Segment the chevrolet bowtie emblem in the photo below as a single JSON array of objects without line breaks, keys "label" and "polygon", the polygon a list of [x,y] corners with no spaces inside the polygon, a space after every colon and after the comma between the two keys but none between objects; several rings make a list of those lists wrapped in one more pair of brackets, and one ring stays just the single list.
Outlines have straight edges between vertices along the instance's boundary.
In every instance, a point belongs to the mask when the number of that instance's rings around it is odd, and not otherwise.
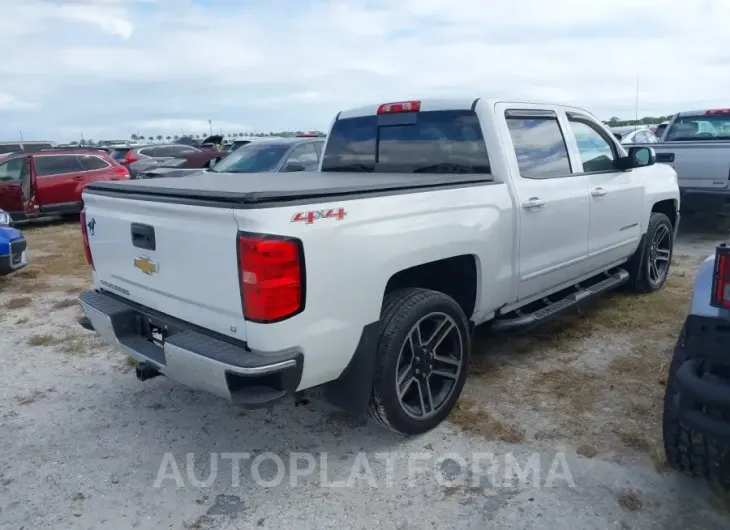
[{"label": "chevrolet bowtie emblem", "polygon": [[150,260],[148,257],[134,257],[134,266],[139,269],[145,274],[150,275],[159,272],[159,264]]}]

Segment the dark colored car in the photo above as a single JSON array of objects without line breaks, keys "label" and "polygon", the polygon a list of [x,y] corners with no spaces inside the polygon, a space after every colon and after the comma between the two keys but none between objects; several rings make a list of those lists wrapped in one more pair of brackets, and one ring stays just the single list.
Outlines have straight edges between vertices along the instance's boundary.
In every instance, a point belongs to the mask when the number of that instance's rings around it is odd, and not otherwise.
[{"label": "dark colored car", "polygon": [[111,152],[111,157],[116,160],[121,164],[129,166],[131,164],[140,160],[152,158],[174,158],[184,153],[196,152],[200,152],[200,149],[189,145],[177,144],[153,144],[151,145],[141,145],[125,147],[117,147]]},{"label": "dark colored car", "polygon": [[186,153],[177,158],[165,159],[160,159],[158,163],[137,172],[134,178],[140,179],[147,178],[153,178],[157,176],[162,172],[169,171],[178,170],[190,172],[211,168],[221,160],[227,156],[228,152],[220,151],[211,150],[191,153]]},{"label": "dark colored car", "polygon": [[695,278],[690,310],[676,344],[667,379],[663,417],[663,434],[666,457],[671,466],[688,475],[702,477],[730,492],[730,356],[728,352],[730,348],[730,245],[723,243],[716,248],[716,253],[701,264]]},{"label": "dark colored car", "polygon": [[[275,172],[314,171],[318,170],[324,140],[320,138],[279,138],[275,139],[256,140],[230,153],[212,168],[207,171],[211,173],[242,173]],[[142,178],[181,177],[195,173],[200,170],[157,167],[146,171],[138,177]]]}]

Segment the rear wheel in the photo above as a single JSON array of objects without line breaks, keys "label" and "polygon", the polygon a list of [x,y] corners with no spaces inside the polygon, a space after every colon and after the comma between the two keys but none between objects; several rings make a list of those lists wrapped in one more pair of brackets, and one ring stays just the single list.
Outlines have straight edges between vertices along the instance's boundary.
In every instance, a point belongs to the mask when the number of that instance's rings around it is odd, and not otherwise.
[{"label": "rear wheel", "polygon": [[[663,415],[663,438],[666,457],[670,465],[677,470],[691,476],[700,476],[726,491],[730,491],[730,441],[724,441],[699,433],[681,422],[678,415],[678,395],[674,381],[674,375],[683,363],[689,359],[685,345],[686,332],[684,328],[675,347],[667,381]],[[714,415],[714,411],[705,411]]]},{"label": "rear wheel", "polygon": [[665,214],[657,212],[652,212],[643,242],[628,264],[628,271],[630,275],[630,285],[633,290],[642,293],[649,293],[654,292],[662,288],[668,276],[672,258],[674,238],[673,234],[674,230],[671,222]]},{"label": "rear wheel", "polygon": [[459,305],[450,297],[442,293],[425,289],[409,288],[388,294],[382,308],[376,365],[369,413],[376,421],[397,432],[410,435],[426,432],[441,423],[453,408],[463,388],[468,371],[470,352],[470,337],[467,319]]}]

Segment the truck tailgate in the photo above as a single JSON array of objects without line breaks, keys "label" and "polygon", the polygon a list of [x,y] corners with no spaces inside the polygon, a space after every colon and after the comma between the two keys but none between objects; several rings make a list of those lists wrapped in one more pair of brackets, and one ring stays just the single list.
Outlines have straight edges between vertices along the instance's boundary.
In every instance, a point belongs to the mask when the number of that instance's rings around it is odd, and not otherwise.
[{"label": "truck tailgate", "polygon": [[84,197],[89,244],[94,264],[97,287],[149,308],[188,322],[245,341],[245,329],[240,296],[237,250],[237,223],[230,208],[195,206],[119,198],[86,193]]}]

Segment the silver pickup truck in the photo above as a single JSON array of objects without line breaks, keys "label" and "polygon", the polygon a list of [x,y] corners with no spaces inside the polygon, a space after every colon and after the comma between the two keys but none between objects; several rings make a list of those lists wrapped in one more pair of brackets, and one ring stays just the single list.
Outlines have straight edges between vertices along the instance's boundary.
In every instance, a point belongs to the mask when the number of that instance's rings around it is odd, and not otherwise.
[{"label": "silver pickup truck", "polygon": [[666,128],[659,143],[650,145],[655,149],[657,163],[664,163],[673,167],[678,175],[683,212],[718,210],[725,208],[730,201],[730,109],[716,109],[712,110],[689,111],[676,114]]}]

